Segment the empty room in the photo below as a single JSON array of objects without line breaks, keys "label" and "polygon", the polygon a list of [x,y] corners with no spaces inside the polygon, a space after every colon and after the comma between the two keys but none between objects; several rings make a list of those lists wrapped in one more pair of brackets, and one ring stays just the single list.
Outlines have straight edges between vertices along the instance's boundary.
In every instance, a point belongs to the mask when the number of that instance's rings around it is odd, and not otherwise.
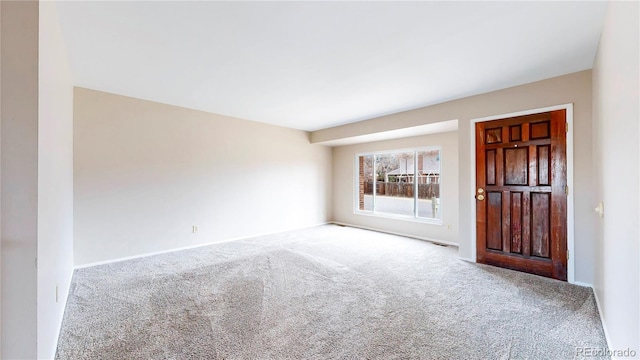
[{"label": "empty room", "polygon": [[640,55],[639,3],[635,1],[510,2],[352,1],[1,1],[0,6],[0,358],[7,359],[640,359]]}]

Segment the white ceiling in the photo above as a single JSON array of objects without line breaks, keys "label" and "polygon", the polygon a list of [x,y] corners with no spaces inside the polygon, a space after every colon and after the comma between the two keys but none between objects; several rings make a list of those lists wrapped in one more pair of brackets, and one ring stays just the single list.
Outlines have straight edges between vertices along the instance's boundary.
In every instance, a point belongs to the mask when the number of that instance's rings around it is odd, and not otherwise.
[{"label": "white ceiling", "polygon": [[59,2],[58,7],[75,83],[78,86],[309,131],[343,124],[592,68],[607,3],[597,2],[204,2],[95,1],[89,2]]}]

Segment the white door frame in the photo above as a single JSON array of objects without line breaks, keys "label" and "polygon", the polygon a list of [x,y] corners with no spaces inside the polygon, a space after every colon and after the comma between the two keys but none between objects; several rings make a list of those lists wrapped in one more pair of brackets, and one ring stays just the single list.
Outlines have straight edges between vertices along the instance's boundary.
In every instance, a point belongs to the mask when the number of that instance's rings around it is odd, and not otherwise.
[{"label": "white door frame", "polygon": [[[476,188],[476,140],[475,127],[476,123],[513,117],[560,110],[566,110],[566,121],[568,125],[568,130],[566,134],[567,178],[567,184],[569,188],[569,193],[567,199],[567,248],[568,252],[567,269],[567,279],[569,283],[575,283],[575,253],[574,246],[575,242],[574,215],[574,173],[573,169],[574,165],[573,142],[573,103],[554,106],[496,115],[480,118],[471,119],[470,123],[471,131],[470,130],[471,138],[470,140],[471,148],[470,152],[471,156],[470,166],[471,170],[471,194],[475,194]],[[472,255],[471,259],[475,262],[477,258],[476,219],[476,201],[474,197],[470,197],[471,221]]]}]

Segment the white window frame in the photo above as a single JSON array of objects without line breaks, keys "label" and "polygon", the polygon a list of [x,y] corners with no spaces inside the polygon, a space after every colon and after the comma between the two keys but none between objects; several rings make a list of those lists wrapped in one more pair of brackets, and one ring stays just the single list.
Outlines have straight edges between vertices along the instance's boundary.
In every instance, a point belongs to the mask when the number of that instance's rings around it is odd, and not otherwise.
[{"label": "white window frame", "polygon": [[[393,219],[407,221],[423,223],[442,226],[445,208],[443,205],[442,197],[444,184],[442,168],[443,160],[443,152],[441,146],[428,146],[421,147],[362,152],[356,153],[354,159],[354,173],[353,182],[354,186],[353,207],[353,213],[359,215]],[[440,166],[439,183],[440,199],[439,210],[440,218],[430,218],[418,217],[418,181],[414,181],[414,212],[413,216],[379,212],[375,211],[376,184],[375,167],[375,157],[378,155],[393,153],[414,152],[414,172],[418,167],[418,158],[417,153],[425,151],[439,150]],[[362,156],[373,156],[374,162],[373,191],[372,193],[373,211],[359,210],[359,158]]]}]

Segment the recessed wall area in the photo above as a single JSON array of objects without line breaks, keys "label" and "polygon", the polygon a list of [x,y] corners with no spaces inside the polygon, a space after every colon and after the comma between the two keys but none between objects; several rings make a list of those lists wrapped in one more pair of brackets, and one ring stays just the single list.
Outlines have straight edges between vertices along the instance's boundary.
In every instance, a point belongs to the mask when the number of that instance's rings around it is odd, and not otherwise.
[{"label": "recessed wall area", "polygon": [[[452,244],[458,244],[458,133],[455,131],[428,135],[333,147],[333,220],[341,223],[396,233]],[[416,221],[395,219],[391,217],[382,215],[362,215],[354,212],[355,186],[355,161],[357,153],[422,147],[437,146],[441,147],[441,205],[442,224],[432,224]]]},{"label": "recessed wall area", "polygon": [[[475,241],[472,237],[472,210],[471,202],[474,196],[473,192],[475,175],[471,170],[473,159],[471,124],[473,119],[495,116],[565,104],[573,104],[574,114],[574,182],[571,186],[575,195],[575,236],[577,240],[575,248],[575,282],[591,285],[593,280],[594,244],[593,223],[594,219],[593,204],[591,106],[591,71],[587,70],[545,80],[426,107],[332,128],[316,131],[311,134],[312,142],[324,143],[352,137],[391,131],[396,129],[438,123],[446,119],[458,119],[457,145],[458,149],[458,195],[459,203],[458,235],[459,257],[473,261],[475,257]],[[334,214],[350,211],[347,202],[334,202]],[[432,239],[436,234],[425,232],[421,235]]]}]

